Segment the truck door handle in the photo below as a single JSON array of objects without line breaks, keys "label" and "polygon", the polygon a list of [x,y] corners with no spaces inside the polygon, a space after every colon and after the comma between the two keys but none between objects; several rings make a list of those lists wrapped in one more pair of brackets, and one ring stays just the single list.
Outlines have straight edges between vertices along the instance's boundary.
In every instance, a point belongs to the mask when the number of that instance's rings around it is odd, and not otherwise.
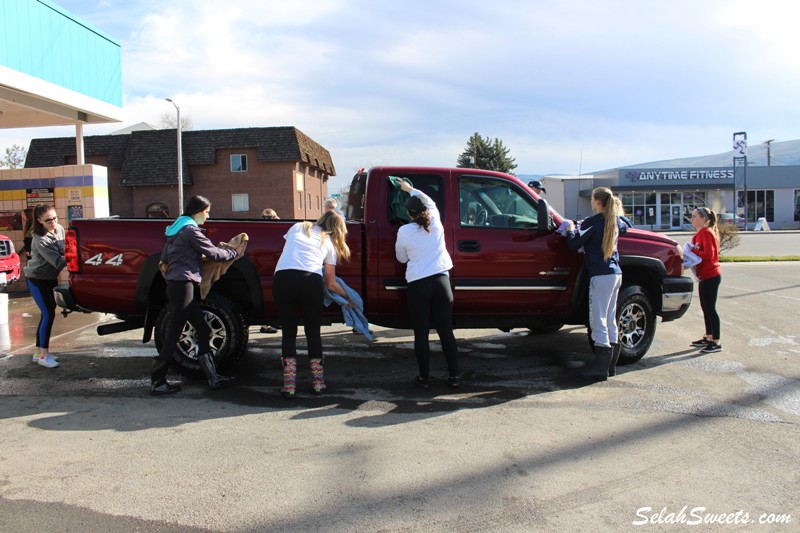
[{"label": "truck door handle", "polygon": [[462,240],[457,242],[457,246],[458,250],[464,252],[479,252],[481,248],[480,242],[475,240]]}]

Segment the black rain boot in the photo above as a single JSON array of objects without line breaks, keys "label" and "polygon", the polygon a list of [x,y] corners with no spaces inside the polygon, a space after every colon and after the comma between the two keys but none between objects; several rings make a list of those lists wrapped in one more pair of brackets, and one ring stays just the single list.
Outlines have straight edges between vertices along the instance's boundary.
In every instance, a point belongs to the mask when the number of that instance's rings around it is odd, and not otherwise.
[{"label": "black rain boot", "polygon": [[169,363],[159,358],[154,358],[151,371],[151,383],[150,394],[154,396],[166,395],[175,393],[181,390],[181,386],[178,384],[172,384],[167,381],[166,378],[169,366]]},{"label": "black rain boot", "polygon": [[612,357],[611,362],[609,367],[608,376],[612,377],[616,375],[616,366],[617,366],[621,351],[621,344],[617,343],[611,345],[612,349]]},{"label": "black rain boot", "polygon": [[613,351],[611,347],[607,347],[596,345],[594,359],[591,365],[580,370],[579,372],[582,377],[588,379],[595,381],[605,381],[608,379],[609,371],[613,355]]},{"label": "black rain boot", "polygon": [[222,375],[218,375],[213,357],[209,352],[198,355],[198,360],[203,371],[207,378],[209,387],[213,390],[233,383],[236,379],[235,377]]}]

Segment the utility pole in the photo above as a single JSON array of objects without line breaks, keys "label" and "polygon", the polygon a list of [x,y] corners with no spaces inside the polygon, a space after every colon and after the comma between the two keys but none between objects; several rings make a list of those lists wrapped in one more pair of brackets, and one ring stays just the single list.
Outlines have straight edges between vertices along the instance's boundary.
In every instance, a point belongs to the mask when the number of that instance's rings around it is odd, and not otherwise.
[{"label": "utility pole", "polygon": [[774,139],[769,139],[765,141],[764,140],[763,144],[766,144],[767,152],[766,161],[767,159],[767,166],[771,166],[771,144],[776,140]]},{"label": "utility pole", "polygon": [[177,123],[176,127],[177,131],[177,150],[178,172],[178,196],[179,216],[183,214],[184,205],[183,182],[182,138],[182,128],[180,107],[170,98],[166,98],[165,100],[173,104],[177,112]]}]

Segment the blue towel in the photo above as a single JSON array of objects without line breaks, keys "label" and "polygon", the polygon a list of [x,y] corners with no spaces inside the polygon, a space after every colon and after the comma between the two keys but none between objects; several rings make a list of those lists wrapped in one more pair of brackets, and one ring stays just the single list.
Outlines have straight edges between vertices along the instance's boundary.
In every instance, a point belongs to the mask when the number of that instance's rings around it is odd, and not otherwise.
[{"label": "blue towel", "polygon": [[[347,295],[347,300],[341,296],[331,292],[325,286],[324,299],[324,303],[326,307],[333,303],[339,304],[342,308],[344,323],[363,335],[369,340],[373,340],[373,333],[369,328],[369,323],[363,313],[364,306],[363,301],[359,294],[345,283],[340,277],[335,278]],[[348,307],[348,299],[353,305],[353,307]]]}]

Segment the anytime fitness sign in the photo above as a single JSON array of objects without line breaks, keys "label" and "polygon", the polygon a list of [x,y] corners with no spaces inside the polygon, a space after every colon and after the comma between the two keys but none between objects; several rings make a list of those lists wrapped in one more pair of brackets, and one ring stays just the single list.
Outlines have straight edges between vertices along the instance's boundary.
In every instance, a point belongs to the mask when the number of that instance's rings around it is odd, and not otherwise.
[{"label": "anytime fitness sign", "polygon": [[643,181],[664,181],[687,180],[715,180],[726,179],[733,180],[734,176],[734,169],[692,169],[690,170],[631,170],[625,171],[625,177],[634,182]]}]

